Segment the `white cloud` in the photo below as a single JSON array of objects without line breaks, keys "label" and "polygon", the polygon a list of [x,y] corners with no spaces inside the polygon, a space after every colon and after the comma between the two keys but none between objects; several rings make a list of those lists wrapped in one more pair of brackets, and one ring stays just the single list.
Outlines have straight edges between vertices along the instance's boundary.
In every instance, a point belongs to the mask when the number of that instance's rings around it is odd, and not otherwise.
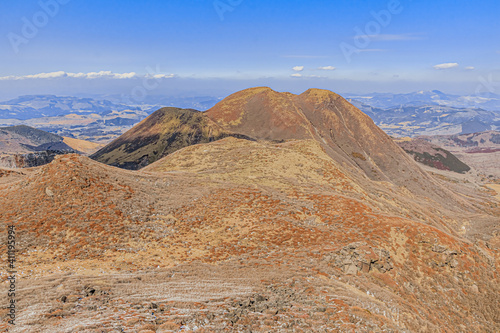
[{"label": "white cloud", "polygon": [[85,73],[68,73],[68,77],[79,78],[87,78],[87,74]]},{"label": "white cloud", "polygon": [[100,72],[78,73],[68,73],[69,78],[70,77],[80,78],[93,79],[103,78],[116,79],[128,79],[136,77],[138,75],[134,72],[126,73],[114,73],[110,71],[100,71]]},{"label": "white cloud", "polygon": [[66,72],[62,71],[58,71],[56,72],[44,73],[40,73],[31,75],[19,76],[6,76],[0,77],[0,80],[13,80],[34,79],[50,79],[67,77],[68,76]]},{"label": "white cloud", "polygon": [[87,73],[86,78],[88,79],[105,78],[110,78],[114,76],[112,72],[110,71],[102,71],[98,72],[93,72]]},{"label": "white cloud", "polygon": [[333,66],[323,66],[325,67],[320,67],[317,69],[324,70],[333,70],[337,69]]},{"label": "white cloud", "polygon": [[138,75],[134,72],[129,72],[131,73],[115,74],[114,73],[114,78],[121,79],[128,79],[136,77]]},{"label": "white cloud", "polygon": [[177,75],[174,74],[156,74],[151,76],[149,76],[156,79],[173,78]]},{"label": "white cloud", "polygon": [[458,67],[460,65],[457,63],[442,63],[444,64],[439,64],[434,66],[433,65],[434,69],[440,70],[443,69],[449,69]]},{"label": "white cloud", "polygon": [[292,68],[294,69],[292,70],[297,71],[302,71],[304,70],[304,66],[296,66]]},{"label": "white cloud", "polygon": [[296,73],[294,74],[292,74],[291,77],[300,78],[302,77],[302,74]]},{"label": "white cloud", "polygon": [[465,67],[465,70],[473,70],[476,68],[472,66],[467,66],[469,67]]},{"label": "white cloud", "polygon": [[61,71],[56,71],[56,72],[33,74],[34,75],[14,76],[6,76],[0,77],[0,80],[15,80],[38,79],[56,79],[70,77],[68,78],[89,79],[130,79],[142,77],[149,77],[157,79],[172,78],[176,76],[173,74],[169,74],[139,75],[135,72],[125,73],[114,73],[110,71],[106,71],[83,73],[73,73]]},{"label": "white cloud", "polygon": [[33,75],[27,75],[26,78],[39,79],[62,78],[61,77],[66,77],[66,73],[63,71],[56,71],[58,72],[45,73],[41,73]]}]

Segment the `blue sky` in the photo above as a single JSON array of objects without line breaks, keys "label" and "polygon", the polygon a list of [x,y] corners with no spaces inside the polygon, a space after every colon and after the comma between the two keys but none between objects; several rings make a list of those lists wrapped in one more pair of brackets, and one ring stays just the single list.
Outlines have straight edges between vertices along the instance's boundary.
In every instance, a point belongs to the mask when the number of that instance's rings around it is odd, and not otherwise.
[{"label": "blue sky", "polygon": [[401,92],[415,90],[441,89],[448,92],[473,93],[483,81],[500,81],[500,44],[499,1],[487,0],[476,3],[461,0],[419,1],[404,0],[374,1],[344,0],[340,1],[188,0],[99,1],[93,0],[25,0],[0,4],[0,97],[32,93],[80,94],[91,93],[118,93],[142,86],[145,79],[151,79],[146,86],[148,93],[165,94],[184,94],[224,93],[257,85],[268,85],[278,90],[301,91],[310,87],[326,88],[340,92]]}]

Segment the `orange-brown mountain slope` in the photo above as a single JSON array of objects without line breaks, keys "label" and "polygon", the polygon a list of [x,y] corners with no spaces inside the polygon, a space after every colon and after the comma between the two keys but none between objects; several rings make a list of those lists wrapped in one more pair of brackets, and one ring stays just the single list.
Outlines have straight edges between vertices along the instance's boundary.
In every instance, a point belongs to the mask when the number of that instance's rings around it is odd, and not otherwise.
[{"label": "orange-brown mountain slope", "polygon": [[91,157],[101,162],[130,169],[139,169],[179,149],[194,144],[213,141],[230,135],[261,140],[281,141],[295,139],[312,139],[318,141],[333,159],[348,168],[358,177],[367,177],[371,179],[390,182],[399,186],[407,186],[413,192],[438,199],[449,194],[444,194],[436,184],[430,185],[434,181],[418,167],[407,154],[373,123],[371,119],[340,96],[328,90],[311,89],[300,95],[288,93],[280,93],[264,86],[241,91],[228,97],[206,112],[168,108],[159,110],[116,140],[96,153]]},{"label": "orange-brown mountain slope", "polygon": [[[97,332],[101,330],[171,332],[187,326],[207,332],[224,330],[261,332],[281,330],[356,331],[493,331],[499,327],[498,236],[474,243],[396,213],[388,213],[382,201],[371,200],[338,163],[332,160],[315,140],[274,143],[227,138],[214,142],[184,148],[139,171],[120,170],[77,155],[58,156],[51,164],[33,169],[24,175],[5,174],[0,190],[0,221],[16,226],[18,245],[18,329],[43,332]],[[5,258],[5,244],[2,240],[0,250]],[[6,304],[5,292],[0,300]]]},{"label": "orange-brown mountain slope", "polygon": [[375,200],[386,202],[398,211],[403,207],[415,207],[406,211],[409,216],[453,232],[474,232],[469,218],[447,223],[442,222],[441,212],[450,210],[461,211],[476,212],[475,199],[471,199],[459,191],[451,190],[425,172],[366,115],[335,93],[325,90],[311,89],[300,95],[281,93],[265,87],[242,90],[226,98],[211,109],[204,113],[191,110],[161,109],[96,154],[92,157],[103,163],[139,168],[151,163],[177,150],[197,143],[213,141],[229,135],[273,142],[292,140],[312,140],[318,143],[329,157],[341,166],[357,186],[363,187],[365,192]]},{"label": "orange-brown mountain slope", "polygon": [[[334,93],[314,89],[300,95],[275,92],[263,87],[236,93],[205,114],[188,114],[193,126],[186,127],[181,114],[165,112],[170,124],[164,132],[162,112],[146,120],[126,137],[132,145],[134,138],[166,133],[164,138],[183,137],[167,155],[137,171],[118,169],[78,155],[58,156],[51,164],[20,172],[0,171],[0,222],[17,228],[17,322],[14,330],[36,332],[176,332],[180,330],[252,332],[496,332],[500,327],[500,260],[499,201],[481,188],[446,181],[426,173],[365,116]],[[203,144],[187,140],[200,128],[200,121],[231,136]],[[244,128],[243,122],[253,122],[250,110],[256,102],[268,121]],[[270,136],[257,132],[271,121],[279,125],[281,115],[288,122]],[[6,233],[0,233],[0,254],[4,264],[7,257]],[[0,330],[9,328],[6,306],[0,308]],[[140,150],[160,146],[153,140],[132,151],[140,157]],[[2,286],[7,286],[7,273],[0,271]],[[7,293],[1,293],[0,304],[8,304]],[[127,152],[126,140],[116,151]],[[255,140],[230,137],[235,133]]]},{"label": "orange-brown mountain slope", "polygon": [[365,174],[372,179],[404,182],[409,176],[404,174],[409,172],[413,163],[408,164],[409,158],[382,130],[378,128],[370,118],[340,96],[330,91],[317,89],[311,89],[300,95],[295,95],[288,93],[280,93],[268,88],[253,88],[239,92],[228,97],[206,112],[207,116],[226,129],[258,139],[270,140],[313,139],[318,141],[326,148],[329,155],[339,162],[351,166],[355,169],[362,168]]},{"label": "orange-brown mountain slope", "polygon": [[167,107],[158,110],[141,122],[106,146],[95,153],[91,157],[99,162],[127,169],[139,169],[177,150],[190,145],[209,142],[233,135],[238,136],[223,129],[208,118],[204,116],[202,112],[196,110]]}]

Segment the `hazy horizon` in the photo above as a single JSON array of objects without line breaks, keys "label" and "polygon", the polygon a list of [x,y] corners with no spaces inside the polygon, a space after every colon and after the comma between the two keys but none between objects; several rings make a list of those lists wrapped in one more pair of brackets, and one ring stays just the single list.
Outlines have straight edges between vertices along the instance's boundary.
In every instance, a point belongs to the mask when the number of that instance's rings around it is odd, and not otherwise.
[{"label": "hazy horizon", "polygon": [[[439,90],[447,94],[462,95],[476,95],[477,87],[471,85],[469,89],[461,89],[455,85],[436,84],[424,86],[418,83],[403,82],[396,90],[379,83],[361,83],[353,81],[331,82],[320,83],[313,80],[302,80],[298,82],[290,82],[283,80],[272,79],[252,80],[239,80],[207,79],[199,80],[174,78],[160,81],[157,87],[151,90],[145,89],[146,93],[144,96],[143,80],[135,79],[119,82],[109,85],[109,81],[68,82],[62,87],[53,79],[47,80],[41,85],[35,79],[30,82],[24,81],[4,82],[0,81],[0,100],[4,101],[26,95],[48,95],[103,98],[101,97],[108,95],[138,96],[132,100],[139,101],[148,96],[191,97],[205,96],[218,97],[224,97],[241,90],[254,87],[267,86],[277,91],[299,94],[311,88],[326,89],[342,95],[384,93],[402,94],[423,91]],[[489,93],[488,89],[482,89],[480,93]]]}]

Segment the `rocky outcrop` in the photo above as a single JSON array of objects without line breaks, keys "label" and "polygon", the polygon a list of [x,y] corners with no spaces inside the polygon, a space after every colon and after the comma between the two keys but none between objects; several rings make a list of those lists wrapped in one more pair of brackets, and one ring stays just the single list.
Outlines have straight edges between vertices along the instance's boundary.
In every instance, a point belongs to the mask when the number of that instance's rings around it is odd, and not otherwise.
[{"label": "rocky outcrop", "polygon": [[449,249],[443,246],[439,245],[434,245],[432,248],[432,252],[438,253],[442,255],[442,257],[440,261],[435,261],[431,262],[431,266],[438,267],[443,267],[447,266],[451,268],[455,268],[458,266],[457,255],[458,257],[458,252],[453,250],[449,250]]},{"label": "rocky outcrop", "polygon": [[0,157],[0,167],[17,169],[18,168],[23,168],[34,167],[44,165],[52,162],[57,155],[62,155],[71,153],[75,153],[75,151],[59,150],[46,150],[48,151],[43,151],[24,154],[7,154]]},{"label": "rocky outcrop", "polygon": [[9,176],[12,175],[24,175],[23,173],[10,170],[0,169],[0,178],[3,177]]},{"label": "rocky outcrop", "polygon": [[367,273],[375,269],[382,273],[384,273],[392,269],[391,258],[389,252],[383,249],[374,248],[363,242],[355,242],[344,247],[332,255],[325,258],[329,263],[337,267],[341,268],[344,273],[353,275],[359,272]]}]

